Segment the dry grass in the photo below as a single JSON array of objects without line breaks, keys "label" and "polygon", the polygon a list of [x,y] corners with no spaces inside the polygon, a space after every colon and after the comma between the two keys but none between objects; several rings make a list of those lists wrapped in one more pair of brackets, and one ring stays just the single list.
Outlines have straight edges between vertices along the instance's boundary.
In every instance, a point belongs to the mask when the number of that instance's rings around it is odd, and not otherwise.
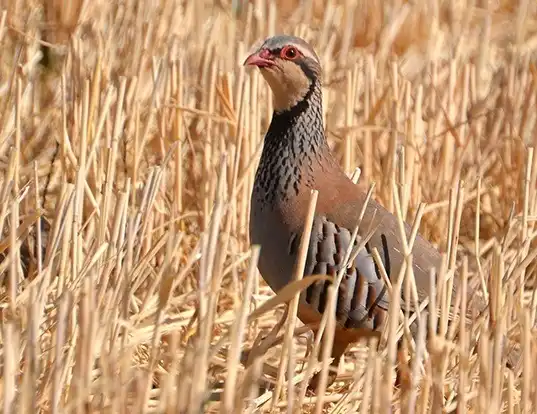
[{"label": "dry grass", "polygon": [[[533,380],[537,350],[532,336],[537,298],[532,289],[536,276],[537,160],[531,149],[537,140],[537,66],[537,6],[529,0],[475,1],[467,0],[231,1],[176,1],[170,0],[110,1],[0,0],[0,96],[0,240],[1,316],[2,406],[4,413],[51,412],[279,412],[384,413],[391,404],[393,412],[529,412],[537,410],[537,382]],[[278,335],[284,300],[294,295],[274,298],[255,270],[258,249],[251,250],[247,236],[249,199],[260,143],[271,116],[270,96],[258,73],[247,71],[239,64],[254,41],[277,32],[297,33],[309,39],[323,58],[326,126],[331,144],[349,175],[358,165],[365,183],[376,182],[374,197],[409,222],[423,213],[419,230],[447,254],[448,264],[481,284],[491,303],[490,312],[454,338],[455,328],[445,326],[447,297],[439,296],[428,307],[439,309],[439,334],[424,347],[422,323],[409,366],[411,382],[400,389],[393,387],[395,338],[406,331],[395,317],[379,351],[360,345],[349,351],[339,369],[338,382],[318,397],[305,396],[304,385],[318,367],[305,352],[312,338],[292,316]],[[497,345],[504,334],[522,347],[522,365],[507,370]],[[334,319],[328,314],[323,323],[330,327]],[[303,333],[293,339],[293,327]]]}]

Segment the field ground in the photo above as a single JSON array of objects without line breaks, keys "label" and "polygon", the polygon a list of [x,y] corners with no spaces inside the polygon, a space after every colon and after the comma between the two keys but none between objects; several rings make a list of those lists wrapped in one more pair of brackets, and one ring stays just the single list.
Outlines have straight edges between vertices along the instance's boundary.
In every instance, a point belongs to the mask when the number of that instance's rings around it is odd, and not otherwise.
[{"label": "field ground", "polygon": [[[536,272],[537,158],[532,149],[537,141],[537,4],[529,0],[458,0],[208,1],[0,0],[0,229],[1,327],[2,409],[4,413],[101,413],[300,412],[360,413],[395,412],[533,412],[537,411],[536,344],[532,336],[537,307],[534,289]],[[256,339],[268,334],[283,316],[283,297],[275,297],[257,273],[248,240],[249,198],[260,146],[272,112],[269,90],[256,70],[246,70],[241,64],[252,44],[273,33],[292,33],[305,37],[315,47],[323,62],[326,129],[330,144],[349,175],[359,166],[361,183],[375,183],[374,198],[409,222],[421,214],[420,230],[470,279],[482,283],[480,293],[491,300],[487,314],[454,337],[454,328],[446,332],[446,313],[438,297],[440,332],[424,347],[423,341],[408,342],[410,382],[394,389],[394,339],[406,331],[403,323],[382,337],[379,349],[360,344],[348,351],[339,367],[338,382],[317,397],[304,394],[309,374],[321,366],[306,352],[314,337],[303,332],[292,341],[286,340],[284,324],[277,345],[264,347],[271,337],[251,349]],[[498,344],[505,335],[521,356],[520,363],[508,370]]]}]

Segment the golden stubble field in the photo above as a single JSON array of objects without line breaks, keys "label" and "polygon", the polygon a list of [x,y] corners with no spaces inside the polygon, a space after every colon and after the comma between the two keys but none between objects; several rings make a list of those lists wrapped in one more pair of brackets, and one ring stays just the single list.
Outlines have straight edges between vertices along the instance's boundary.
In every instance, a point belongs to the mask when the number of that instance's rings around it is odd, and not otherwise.
[{"label": "golden stubble field", "polygon": [[[537,5],[531,1],[416,0],[412,2],[371,0],[312,1],[10,0],[0,2],[0,210],[1,400],[3,413],[85,413],[320,412],[343,413],[411,412],[531,412],[537,409],[536,365],[537,351],[532,335],[535,318],[537,156],[532,152],[537,138],[537,101]],[[408,342],[410,382],[394,389],[394,338],[405,333],[405,319],[384,337],[378,351],[364,343],[348,351],[339,368],[338,381],[321,396],[305,394],[307,375],[322,366],[309,357],[314,338],[298,322],[296,340],[286,341],[283,297],[274,297],[255,269],[256,250],[251,251],[248,239],[249,197],[262,139],[271,117],[270,92],[257,71],[243,68],[241,62],[254,42],[274,33],[298,34],[312,43],[323,61],[326,129],[330,143],[349,176],[359,166],[361,183],[375,184],[373,197],[411,223],[418,213],[422,235],[434,242],[470,280],[481,280],[481,294],[491,301],[487,315],[459,333],[445,325],[446,315],[438,305],[440,331],[428,344]],[[497,344],[505,334],[522,357],[516,368],[507,369]]]}]

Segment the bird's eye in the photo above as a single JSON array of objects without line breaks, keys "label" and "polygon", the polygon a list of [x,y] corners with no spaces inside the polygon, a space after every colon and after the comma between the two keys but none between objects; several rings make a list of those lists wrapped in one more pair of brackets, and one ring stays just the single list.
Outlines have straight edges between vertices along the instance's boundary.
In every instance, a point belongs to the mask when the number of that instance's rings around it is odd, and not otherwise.
[{"label": "bird's eye", "polygon": [[283,58],[292,60],[298,57],[299,53],[297,49],[295,47],[291,46],[286,46],[288,47],[283,48],[281,52],[281,57]]}]

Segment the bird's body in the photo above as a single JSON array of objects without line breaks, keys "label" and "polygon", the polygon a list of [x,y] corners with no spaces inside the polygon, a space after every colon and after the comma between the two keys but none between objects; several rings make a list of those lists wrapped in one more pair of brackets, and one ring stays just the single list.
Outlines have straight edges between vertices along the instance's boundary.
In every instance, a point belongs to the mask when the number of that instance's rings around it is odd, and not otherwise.
[{"label": "bird's body", "polygon": [[[258,66],[273,92],[275,109],[271,123],[264,140],[264,145],[256,176],[251,200],[250,233],[251,243],[261,245],[258,267],[262,277],[276,293],[292,280],[312,188],[319,191],[304,275],[321,274],[335,275],[344,264],[343,260],[366,199],[365,192],[348,178],[332,155],[325,137],[322,116],[322,99],[319,61],[314,51],[301,39],[289,36],[279,36],[268,39],[245,63]],[[337,324],[332,355],[336,364],[349,344],[364,336],[378,333],[387,317],[389,297],[379,271],[370,253],[373,248],[377,249],[390,280],[398,276],[404,260],[403,247],[396,217],[371,198],[357,234],[363,238],[370,229],[376,229],[366,245],[347,269],[337,293],[336,316]],[[442,255],[430,243],[418,235],[413,246],[413,270],[420,302],[429,294],[431,268],[440,269]],[[313,324],[319,321],[325,305],[328,282],[318,281],[301,294],[298,316],[304,324]],[[410,235],[410,227],[406,225],[406,234]],[[452,285],[455,293],[458,280]],[[485,305],[482,301],[478,307],[482,310]],[[300,87],[288,87],[292,83]]]},{"label": "bird's body", "polygon": [[[314,90],[303,104],[283,113],[275,114],[265,138],[265,143],[257,173],[251,201],[250,234],[251,242],[262,246],[259,262],[259,271],[273,290],[278,291],[290,282],[297,258],[299,241],[307,211],[311,188],[319,191],[314,222],[304,275],[319,274],[335,275],[341,267],[353,230],[357,224],[366,196],[344,173],[332,156],[323,133],[320,98],[320,85],[314,85]],[[355,269],[351,268],[341,283],[338,305],[338,321],[344,327],[379,327],[373,320],[387,310],[388,305],[383,282],[368,251],[361,251],[356,260]],[[377,247],[389,275],[397,274],[403,262],[402,247],[395,217],[370,198],[367,211],[360,226],[359,235],[373,226],[380,226],[367,244],[368,248]],[[441,256],[436,249],[419,236],[415,243],[421,254],[414,258],[414,272],[423,295],[428,294],[429,268],[440,266]],[[321,314],[324,306],[323,298],[325,282],[318,282],[304,295],[307,303]]]}]

